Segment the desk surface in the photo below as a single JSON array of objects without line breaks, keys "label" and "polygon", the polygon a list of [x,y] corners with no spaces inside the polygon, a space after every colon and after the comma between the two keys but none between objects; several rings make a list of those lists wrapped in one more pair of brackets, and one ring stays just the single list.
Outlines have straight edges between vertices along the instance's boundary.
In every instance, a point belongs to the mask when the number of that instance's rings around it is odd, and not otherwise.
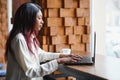
[{"label": "desk surface", "polygon": [[91,75],[97,76],[105,79],[112,80],[120,80],[120,68],[119,70],[120,66],[120,58],[107,57],[107,56],[100,55],[96,55],[96,61],[94,65],[90,66],[84,66],[86,65],[82,66],[67,66],[67,67],[77,70],[87,73]]}]

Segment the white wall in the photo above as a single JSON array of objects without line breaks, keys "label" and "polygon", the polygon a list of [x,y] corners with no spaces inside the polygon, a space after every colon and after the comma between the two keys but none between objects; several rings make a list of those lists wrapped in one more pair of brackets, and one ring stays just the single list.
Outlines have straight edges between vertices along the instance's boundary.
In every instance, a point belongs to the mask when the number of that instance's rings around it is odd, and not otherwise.
[{"label": "white wall", "polygon": [[92,21],[91,25],[92,27],[96,32],[96,52],[99,54],[103,54],[104,56],[105,52],[105,1],[107,0],[91,0],[92,13],[91,17]]},{"label": "white wall", "polygon": [[8,0],[8,32],[9,30],[9,33],[12,28],[11,20],[12,16],[12,0]]}]

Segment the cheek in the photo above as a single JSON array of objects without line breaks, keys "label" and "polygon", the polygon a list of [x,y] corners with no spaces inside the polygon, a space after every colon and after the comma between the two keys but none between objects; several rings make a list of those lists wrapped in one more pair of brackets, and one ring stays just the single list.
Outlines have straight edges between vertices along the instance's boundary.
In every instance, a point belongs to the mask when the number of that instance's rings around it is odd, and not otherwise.
[{"label": "cheek", "polygon": [[40,21],[39,20],[35,22],[37,23],[35,24],[40,25]]},{"label": "cheek", "polygon": [[35,21],[34,27],[35,31],[38,27],[38,25]]},{"label": "cheek", "polygon": [[37,20],[35,23],[35,27],[38,27],[39,23]]}]

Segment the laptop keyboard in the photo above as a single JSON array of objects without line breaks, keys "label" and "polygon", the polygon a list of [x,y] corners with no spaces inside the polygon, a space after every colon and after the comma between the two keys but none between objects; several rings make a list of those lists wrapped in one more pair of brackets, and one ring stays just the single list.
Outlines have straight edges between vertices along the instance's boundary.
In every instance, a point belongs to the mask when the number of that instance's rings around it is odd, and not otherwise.
[{"label": "laptop keyboard", "polygon": [[91,63],[92,62],[92,58],[87,56],[83,56],[85,57],[82,57],[82,59],[77,61],[77,62],[74,63]]},{"label": "laptop keyboard", "polygon": [[88,56],[83,56],[81,60],[79,60],[76,62],[68,62],[64,64],[66,65],[89,65],[93,64],[92,57]]}]

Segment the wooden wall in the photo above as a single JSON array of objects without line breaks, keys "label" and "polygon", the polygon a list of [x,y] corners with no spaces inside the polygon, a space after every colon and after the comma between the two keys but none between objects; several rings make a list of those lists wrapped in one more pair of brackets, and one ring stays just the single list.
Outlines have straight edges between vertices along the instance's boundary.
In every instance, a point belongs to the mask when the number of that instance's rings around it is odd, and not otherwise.
[{"label": "wooden wall", "polygon": [[[71,48],[72,52],[73,53],[77,53],[82,55],[86,55],[86,53],[88,53],[90,49],[90,28],[89,24],[90,14],[90,9],[89,4],[90,6],[90,0],[34,0],[34,2],[38,4],[43,8],[43,12],[44,26],[42,30],[41,29],[40,34],[38,37],[39,40],[42,48],[46,51],[57,52],[61,52],[59,51],[63,48]],[[5,51],[5,45],[6,39],[8,35],[8,27],[7,18],[8,20],[7,11],[7,0],[0,0],[0,41],[0,57],[3,57],[3,55]],[[13,0],[13,14],[14,14],[16,10],[22,3],[26,2],[30,2],[30,0]],[[0,58],[0,62],[4,61],[2,60],[4,59]]]},{"label": "wooden wall", "polygon": [[[63,48],[71,48],[72,52],[73,53],[77,53],[82,55],[86,55],[89,52],[90,48],[90,27],[90,9],[89,4],[90,6],[90,0],[33,0],[34,2],[38,4],[43,8],[43,12],[44,26],[39,35],[38,38],[40,42],[41,46],[45,51],[58,52]],[[3,57],[5,50],[5,45],[8,34],[8,18],[7,14],[8,14],[7,4],[7,0],[0,0],[0,63],[3,63],[4,61]],[[32,0],[13,0],[13,16],[16,11],[16,10],[22,3],[27,2]],[[73,80],[73,78],[71,79]]]},{"label": "wooden wall", "polygon": [[8,11],[7,6],[7,0],[0,0],[0,63],[3,63],[4,61],[3,57],[4,59],[5,45],[8,34],[8,16],[7,13],[8,13],[7,9]]},{"label": "wooden wall", "polygon": [[41,46],[45,51],[58,52],[63,48],[71,48],[72,52],[73,53],[77,53],[82,55],[86,55],[90,50],[90,28],[89,24],[90,14],[90,1],[88,0],[39,0],[35,2],[37,3],[42,7],[43,11],[44,18],[43,16],[44,22],[44,26],[40,33],[40,35],[38,36]]}]

